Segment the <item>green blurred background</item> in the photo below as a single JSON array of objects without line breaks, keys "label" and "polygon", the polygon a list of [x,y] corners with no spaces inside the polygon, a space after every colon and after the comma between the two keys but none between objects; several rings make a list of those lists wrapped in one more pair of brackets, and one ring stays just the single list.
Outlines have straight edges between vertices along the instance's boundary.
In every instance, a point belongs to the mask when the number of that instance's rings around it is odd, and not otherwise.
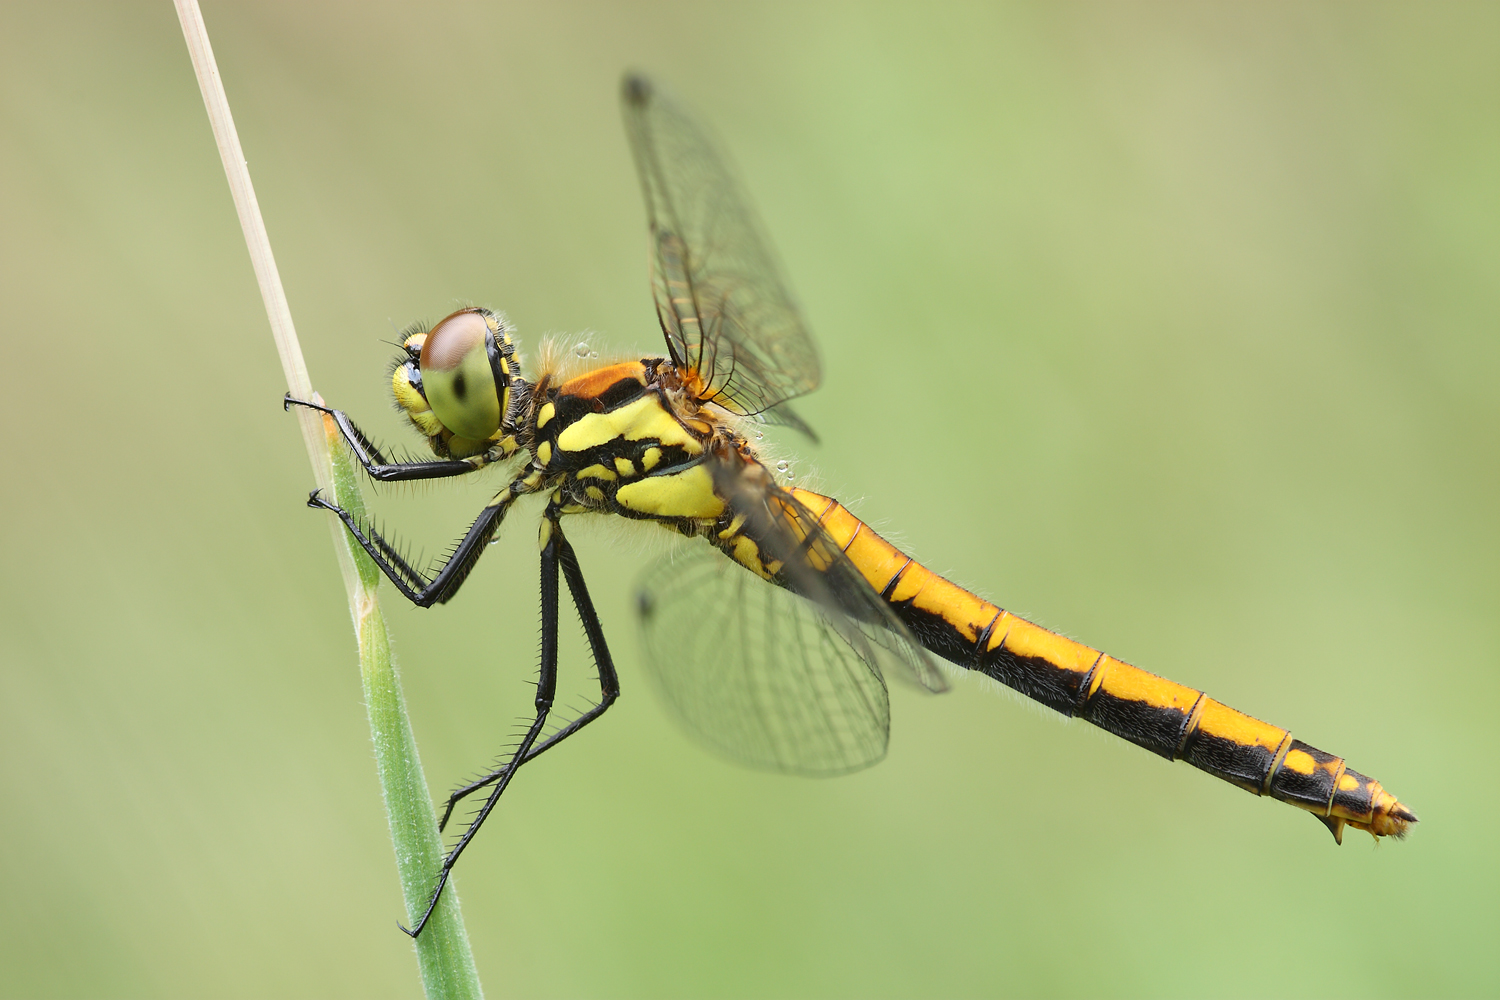
[{"label": "green blurred background", "polygon": [[[628,595],[644,547],[580,525],[573,535],[620,660],[625,696],[603,723],[523,775],[457,873],[478,965],[491,996],[1479,996],[1500,992],[1497,854],[1497,432],[1500,428],[1500,9],[1493,5],[1236,4],[901,6],[805,4],[207,4],[205,12],[316,386],[381,437],[404,441],[383,378],[395,329],[472,301],[507,310],[531,348],[546,334],[593,330],[600,349],[658,350],[647,286],[643,213],[615,102],[627,66],[655,73],[718,130],[747,180],[825,353],[825,387],[799,407],[824,444],[777,436],[799,470],[941,571],[1025,615],[1287,728],[1385,782],[1424,818],[1403,845],[1351,834],[1340,850],[1314,820],[970,682],[939,699],[897,689],[890,758],[856,777],[819,782],[750,773],[699,750],[663,715],[639,669]],[[0,245],[6,353],[0,656],[0,972],[7,996],[413,996],[419,992],[369,746],[351,632],[324,519],[301,505],[311,478],[175,15],[167,1],[0,7]],[[430,612],[388,601],[418,740],[435,795],[489,760],[528,709],[537,641],[535,523],[520,517],[454,603]],[[433,550],[457,535],[496,481],[374,497],[405,535]],[[576,701],[589,673],[575,656],[564,665]]]}]

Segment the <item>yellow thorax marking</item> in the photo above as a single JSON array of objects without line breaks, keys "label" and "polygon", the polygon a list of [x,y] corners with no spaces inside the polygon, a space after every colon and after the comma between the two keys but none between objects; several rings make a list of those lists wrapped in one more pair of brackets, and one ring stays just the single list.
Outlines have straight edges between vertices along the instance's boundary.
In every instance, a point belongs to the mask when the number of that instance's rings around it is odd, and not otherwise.
[{"label": "yellow thorax marking", "polygon": [[724,510],[724,504],[714,491],[712,476],[706,466],[699,464],[677,474],[650,477],[620,487],[616,495],[617,501],[627,509],[654,516],[710,520],[718,517]]},{"label": "yellow thorax marking", "polygon": [[555,405],[551,402],[547,402],[540,407],[538,411],[536,426],[539,431],[548,424],[555,414]]},{"label": "yellow thorax marking", "polygon": [[556,438],[558,447],[568,452],[580,452],[603,445],[618,438],[629,440],[653,439],[664,445],[678,445],[691,455],[702,453],[702,445],[665,409],[656,395],[648,395],[610,412],[587,414],[565,428]]},{"label": "yellow thorax marking", "polygon": [[599,464],[594,464],[579,471],[576,475],[577,479],[595,478],[607,481],[613,481],[617,479],[617,474],[613,471]]},{"label": "yellow thorax marking", "polygon": [[759,551],[757,544],[747,536],[741,535],[734,539],[733,546],[733,556],[736,561],[761,577],[769,579],[770,575],[760,558]]}]

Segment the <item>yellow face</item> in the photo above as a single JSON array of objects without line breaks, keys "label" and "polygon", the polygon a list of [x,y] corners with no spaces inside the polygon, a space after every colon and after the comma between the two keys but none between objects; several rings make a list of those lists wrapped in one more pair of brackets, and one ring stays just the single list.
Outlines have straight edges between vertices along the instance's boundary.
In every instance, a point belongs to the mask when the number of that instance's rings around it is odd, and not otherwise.
[{"label": "yellow face", "polygon": [[501,319],[487,310],[470,308],[455,312],[438,323],[431,331],[411,334],[403,344],[408,359],[393,370],[392,387],[397,403],[420,431],[456,458],[486,451],[490,442],[500,438],[511,400],[511,380],[515,376],[512,343]]}]

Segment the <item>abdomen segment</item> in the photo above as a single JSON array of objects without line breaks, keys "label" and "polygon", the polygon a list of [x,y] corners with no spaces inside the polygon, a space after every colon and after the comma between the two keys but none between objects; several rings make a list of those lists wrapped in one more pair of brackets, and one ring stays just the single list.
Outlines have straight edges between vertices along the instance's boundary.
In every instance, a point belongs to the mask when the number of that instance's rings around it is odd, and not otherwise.
[{"label": "abdomen segment", "polygon": [[791,491],[928,650],[958,665],[985,674],[1067,716],[1076,716],[1170,760],[1180,759],[1257,795],[1267,795],[1307,810],[1324,822],[1339,841],[1346,824],[1379,836],[1402,836],[1417,817],[1373,780],[1347,767],[1343,760],[1292,738],[1288,731],[1257,720],[1195,690],[1150,673],[1021,619],[935,574],[906,556],[830,497],[795,488]]}]

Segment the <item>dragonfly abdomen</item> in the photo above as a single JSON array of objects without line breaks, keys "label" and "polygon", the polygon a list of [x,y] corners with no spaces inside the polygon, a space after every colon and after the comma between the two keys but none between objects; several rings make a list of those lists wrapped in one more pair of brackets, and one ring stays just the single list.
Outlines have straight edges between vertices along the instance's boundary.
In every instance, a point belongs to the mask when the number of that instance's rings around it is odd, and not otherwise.
[{"label": "dragonfly abdomen", "polygon": [[1343,760],[1292,738],[1289,732],[1228,707],[1199,691],[1155,675],[1011,614],[927,569],[886,541],[835,500],[800,488],[791,492],[928,650],[962,667],[978,671],[1067,716],[1076,716],[1169,760],[1179,759],[1255,794],[1267,795],[1315,813],[1340,840],[1345,823],[1378,835],[1401,836],[1416,817],[1376,782],[1346,767]]}]

